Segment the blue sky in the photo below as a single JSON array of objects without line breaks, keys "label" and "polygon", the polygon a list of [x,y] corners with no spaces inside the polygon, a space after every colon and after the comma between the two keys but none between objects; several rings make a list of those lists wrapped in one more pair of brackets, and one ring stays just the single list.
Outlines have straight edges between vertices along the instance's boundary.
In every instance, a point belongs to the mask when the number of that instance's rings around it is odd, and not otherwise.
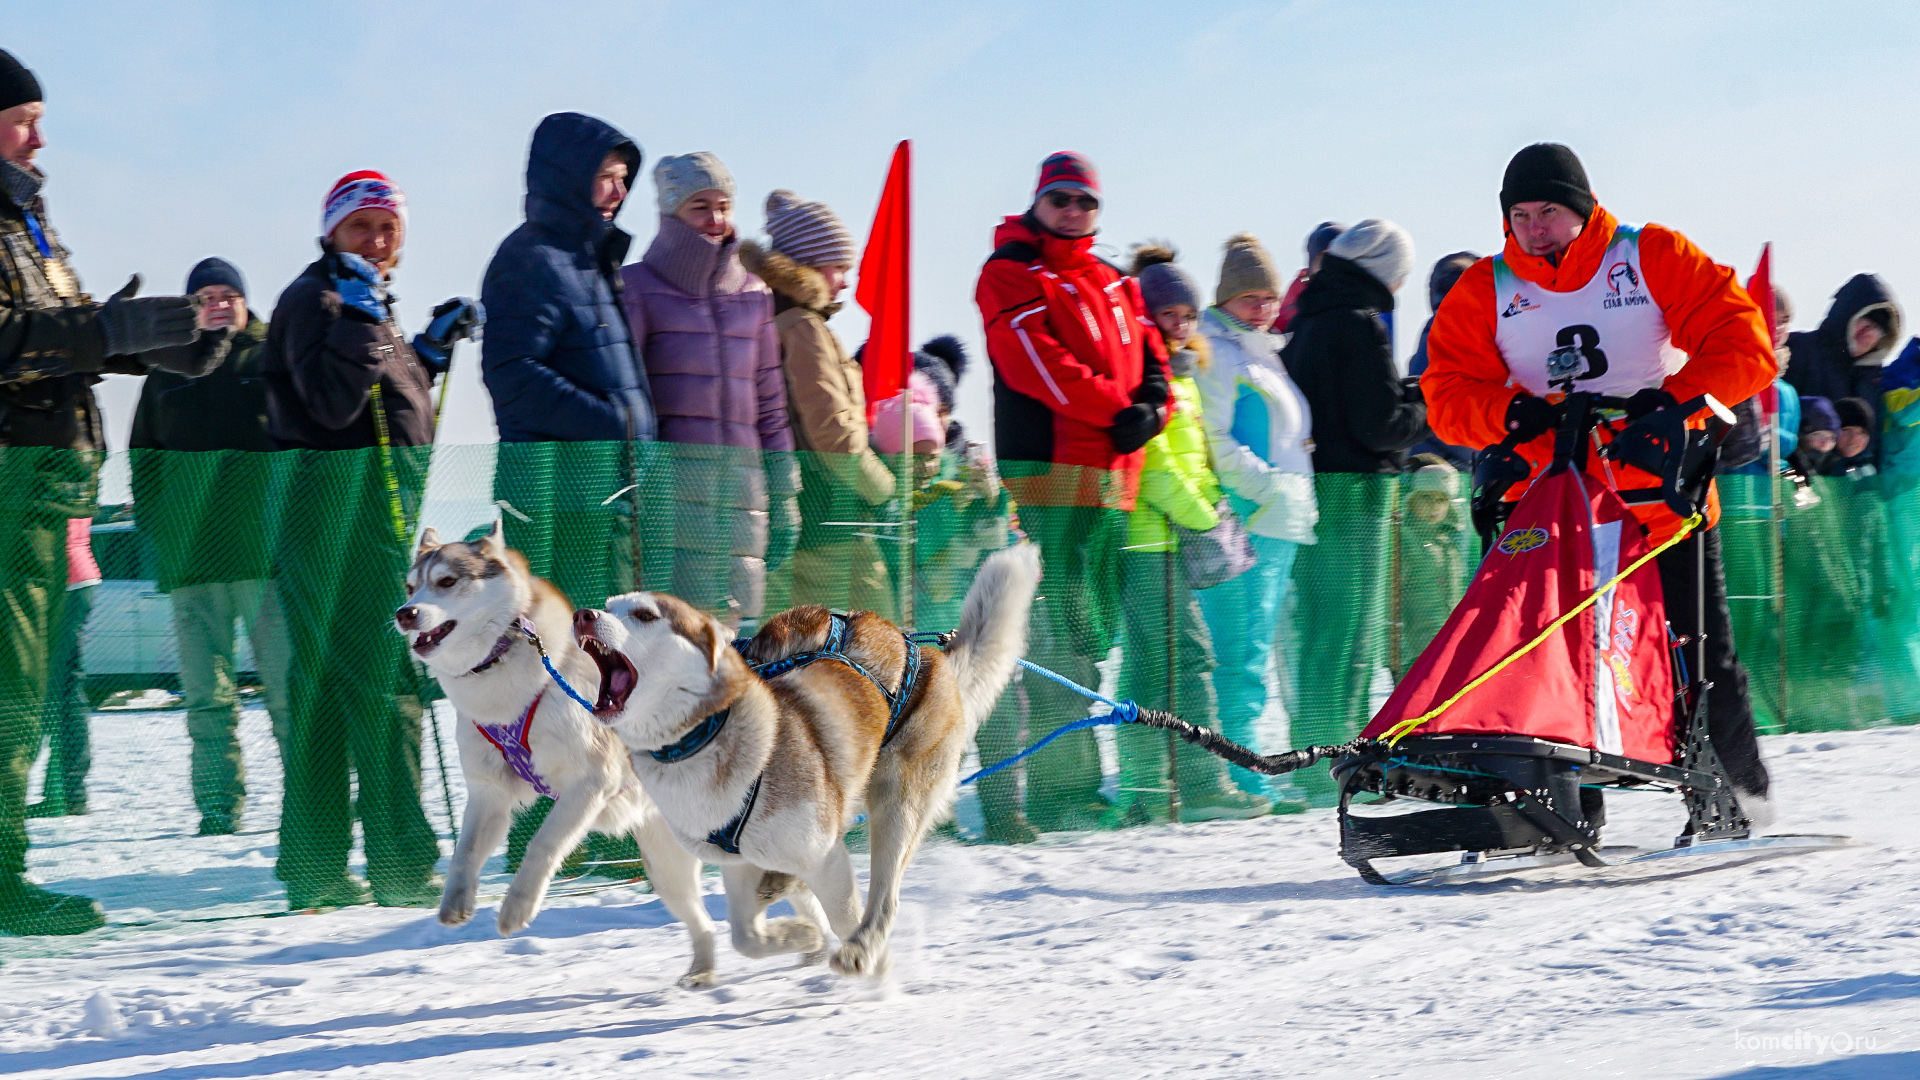
[{"label": "blue sky", "polygon": [[[949,331],[980,341],[972,284],[999,216],[1023,210],[1038,160],[1053,149],[1080,149],[1100,166],[1108,203],[1102,238],[1114,246],[1167,237],[1209,288],[1223,239],[1241,229],[1261,235],[1286,271],[1299,264],[1301,238],[1319,220],[1388,216],[1413,232],[1421,273],[1444,252],[1497,248],[1499,174],[1515,148],[1549,138],[1579,151],[1601,200],[1625,220],[1671,224],[1745,275],[1768,239],[1803,328],[1816,324],[1835,286],[1857,270],[1882,272],[1897,292],[1920,296],[1915,189],[1920,112],[1914,72],[1920,4],[1736,2],[1486,3],[734,3],[622,3],[33,3],[10,13],[6,46],[37,72],[47,90],[49,206],[91,290],[105,294],[139,270],[153,292],[177,287],[198,257],[218,253],[241,264],[261,310],[312,256],[320,199],[334,178],[354,168],[381,168],[410,194],[412,228],[396,288],[409,329],[443,296],[474,292],[494,245],[518,223],[525,142],[542,114],[569,108],[599,115],[635,136],[648,159],[705,148],[722,156],[739,180],[744,228],[757,234],[765,192],[779,186],[834,205],[864,237],[894,141],[916,140],[916,338]],[[473,351],[461,349],[443,442],[487,441],[493,430]],[[983,358],[963,389],[962,414],[985,436],[989,380]],[[642,252],[656,224],[649,181],[620,218]],[[1401,352],[1427,313],[1423,287],[1402,291]],[[131,385],[105,387],[117,443],[124,439]],[[835,326],[856,345],[865,321],[851,305]]]}]

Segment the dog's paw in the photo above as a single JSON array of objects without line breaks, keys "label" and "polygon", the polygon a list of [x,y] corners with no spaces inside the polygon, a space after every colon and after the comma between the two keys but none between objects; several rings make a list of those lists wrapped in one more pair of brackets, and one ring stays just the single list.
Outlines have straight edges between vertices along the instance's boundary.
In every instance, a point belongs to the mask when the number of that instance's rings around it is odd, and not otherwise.
[{"label": "dog's paw", "polygon": [[538,903],[531,897],[515,894],[511,890],[501,903],[497,924],[499,934],[503,937],[509,937],[528,926],[537,912]]},{"label": "dog's paw", "polygon": [[890,967],[890,957],[884,947],[870,948],[866,943],[855,940],[844,943],[833,955],[830,962],[830,968],[839,975],[875,979],[884,978]]},{"label": "dog's paw", "polygon": [[474,914],[476,889],[470,887],[462,888],[450,884],[444,889],[438,913],[438,920],[441,924],[452,927],[466,924]]},{"label": "dog's paw", "polygon": [[772,945],[775,952],[784,953],[810,953],[824,951],[825,940],[820,928],[810,921],[799,917],[789,917],[767,920],[766,940]]},{"label": "dog's paw", "polygon": [[806,952],[800,954],[796,967],[810,967],[822,965],[827,960],[828,952],[824,947],[820,949]]},{"label": "dog's paw", "polygon": [[689,971],[676,982],[681,989],[695,990],[710,989],[719,983],[717,972],[710,968],[703,970],[697,969]]}]

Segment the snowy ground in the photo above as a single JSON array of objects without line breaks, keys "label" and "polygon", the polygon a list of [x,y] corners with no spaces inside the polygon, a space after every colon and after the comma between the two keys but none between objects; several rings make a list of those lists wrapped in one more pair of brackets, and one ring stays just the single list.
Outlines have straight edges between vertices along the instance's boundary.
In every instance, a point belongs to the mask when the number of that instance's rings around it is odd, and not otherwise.
[{"label": "snowy ground", "polygon": [[[1494,1076],[1891,1078],[1920,1076],[1920,817],[1907,779],[1920,770],[1920,729],[1766,739],[1783,814],[1774,831],[1845,832],[1865,842],[1853,849],[1622,881],[1539,879],[1420,891],[1369,888],[1336,859],[1329,815],[1137,830],[1023,848],[933,846],[909,873],[893,979],[878,987],[723,952],[724,985],[702,993],[673,988],[687,956],[684,936],[649,895],[623,890],[563,899],[512,941],[492,936],[490,910],[459,931],[437,926],[430,912],[374,909],[165,929],[107,931],[56,957],[14,943],[0,977],[0,1071],[31,1077],[519,1077],[555,1065],[571,1076],[784,1077]],[[149,811],[126,851],[169,837],[187,873],[173,887],[221,889],[202,898],[237,910],[262,902],[270,835],[192,842],[190,810]],[[59,849],[66,822],[35,822],[37,876],[93,889],[123,919],[175,903],[141,904],[136,885],[151,874],[116,872],[112,843],[75,834]],[[1675,798],[1616,795],[1609,841],[1665,845],[1680,821]],[[149,774],[136,782],[165,795],[182,781]]]}]

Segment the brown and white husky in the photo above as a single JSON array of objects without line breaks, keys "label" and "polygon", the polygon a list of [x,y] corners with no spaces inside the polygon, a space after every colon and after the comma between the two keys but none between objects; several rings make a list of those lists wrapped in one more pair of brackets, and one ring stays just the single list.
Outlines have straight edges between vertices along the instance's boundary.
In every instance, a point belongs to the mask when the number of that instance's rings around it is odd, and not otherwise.
[{"label": "brown and white husky", "polygon": [[[946,651],[908,641],[894,624],[870,611],[842,617],[819,607],[795,608],[772,618],[740,655],[723,623],[669,595],[641,592],[612,598],[605,611],[583,610],[575,615],[575,636],[600,673],[595,714],[628,747],[635,772],[684,848],[721,866],[731,912],[759,909],[764,871],[796,877],[812,890],[840,944],[830,963],[841,974],[884,976],[902,872],[928,829],[949,814],[966,746],[1006,685],[1025,646],[1027,621],[1040,570],[1037,549],[1026,543],[990,556],[967,593],[961,624]],[[869,818],[871,872],[864,913],[843,836],[863,811]],[[796,919],[785,926],[785,950],[818,949],[820,938]],[[740,951],[763,947],[756,919],[730,918]],[[751,667],[824,652],[833,653],[761,678]],[[910,670],[910,650],[917,654],[917,678]]]}]

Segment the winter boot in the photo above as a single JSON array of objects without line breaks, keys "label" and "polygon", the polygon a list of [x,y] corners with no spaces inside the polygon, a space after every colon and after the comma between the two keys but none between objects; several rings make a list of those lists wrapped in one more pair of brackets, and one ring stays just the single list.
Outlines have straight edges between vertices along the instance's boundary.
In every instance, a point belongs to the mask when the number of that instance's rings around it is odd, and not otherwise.
[{"label": "winter boot", "polygon": [[365,881],[349,874],[336,881],[313,884],[287,883],[288,910],[299,911],[314,909],[328,909],[365,904],[372,898]]},{"label": "winter boot", "polygon": [[44,935],[76,935],[105,926],[104,912],[98,902],[86,897],[57,893],[28,882],[19,874],[0,874],[0,931],[17,936]]},{"label": "winter boot", "polygon": [[1233,788],[1225,787],[1211,791],[1197,792],[1190,795],[1182,793],[1181,820],[1185,822],[1199,822],[1217,820],[1244,820],[1268,815],[1272,810],[1272,802],[1267,798]]}]

